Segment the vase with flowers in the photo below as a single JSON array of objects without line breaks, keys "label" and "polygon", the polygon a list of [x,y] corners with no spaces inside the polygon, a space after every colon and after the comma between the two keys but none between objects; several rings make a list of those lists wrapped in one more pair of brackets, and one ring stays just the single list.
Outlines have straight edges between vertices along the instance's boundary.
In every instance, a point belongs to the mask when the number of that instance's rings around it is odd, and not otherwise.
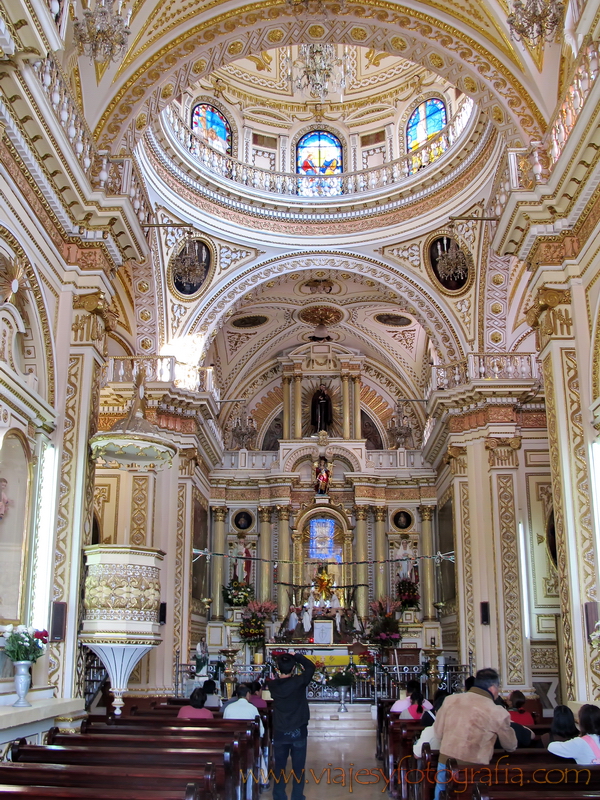
[{"label": "vase with flowers", "polygon": [[399,621],[396,617],[396,612],[400,611],[402,606],[400,601],[389,597],[384,597],[379,600],[370,603],[371,618],[368,634],[368,641],[372,644],[377,646],[382,654],[384,649],[396,647],[400,644],[401,638]]},{"label": "vase with flowers", "polygon": [[257,650],[264,646],[265,640],[266,630],[265,626],[267,621],[271,620],[273,615],[277,608],[277,604],[271,601],[259,601],[251,600],[247,605],[242,615],[242,619],[239,628],[239,636],[242,641],[250,646],[250,649],[254,655]]},{"label": "vase with flowers", "polygon": [[19,707],[28,707],[32,705],[25,699],[31,684],[30,666],[43,655],[48,641],[48,632],[44,630],[39,630],[22,625],[7,625],[3,633],[5,641],[4,653],[13,663],[15,670],[15,688],[18,700],[12,706]]}]

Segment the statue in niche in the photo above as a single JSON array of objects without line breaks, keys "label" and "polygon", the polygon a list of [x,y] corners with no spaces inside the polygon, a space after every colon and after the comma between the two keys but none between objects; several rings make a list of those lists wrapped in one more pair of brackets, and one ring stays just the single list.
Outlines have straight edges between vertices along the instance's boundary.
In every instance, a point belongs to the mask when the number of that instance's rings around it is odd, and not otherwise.
[{"label": "statue in niche", "polygon": [[321,383],[317,391],[314,393],[311,404],[311,424],[315,432],[326,431],[333,422],[333,415],[331,398],[324,384]]},{"label": "statue in niche", "polygon": [[238,537],[238,543],[234,561],[233,574],[233,579],[250,585],[252,559],[252,554],[243,537]]},{"label": "statue in niche", "polygon": [[333,463],[329,468],[327,459],[323,456],[318,460],[320,461],[314,463],[315,471],[315,493],[318,495],[327,495],[329,487],[333,465]]}]

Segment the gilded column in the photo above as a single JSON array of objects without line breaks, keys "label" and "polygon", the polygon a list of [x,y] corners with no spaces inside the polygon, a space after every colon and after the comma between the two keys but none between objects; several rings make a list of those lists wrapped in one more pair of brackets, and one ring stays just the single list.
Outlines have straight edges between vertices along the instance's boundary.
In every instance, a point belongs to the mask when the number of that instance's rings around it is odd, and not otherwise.
[{"label": "gilded column", "polygon": [[[225,561],[224,556],[217,555],[213,557],[211,564],[212,568],[211,572],[212,598],[212,620],[223,620],[224,609],[222,593],[222,586],[224,583],[224,565]],[[227,515],[227,507],[217,507],[213,509],[214,526],[213,531],[213,552],[218,553],[225,553],[225,523]]]},{"label": "gilded column", "polygon": [[[374,557],[375,561],[384,562],[387,557],[386,537],[385,524],[387,516],[387,507],[374,507],[375,524],[374,545]],[[374,599],[379,599],[387,594],[388,580],[388,563],[374,564]]]},{"label": "gilded column", "polygon": [[355,543],[355,560],[358,562],[364,562],[356,564],[356,582],[357,586],[356,595],[356,605],[359,616],[365,620],[368,615],[368,566],[366,562],[368,557],[367,534],[367,520],[368,506],[354,506],[356,520]]},{"label": "gilded column", "polygon": [[354,394],[353,404],[354,408],[354,438],[359,440],[362,436],[362,431],[360,407],[361,393],[361,380],[360,376],[353,376],[354,388],[353,394]]},{"label": "gilded column", "polygon": [[349,387],[349,375],[341,375],[342,385],[342,405],[343,427],[343,438],[346,440],[350,439],[350,410]]},{"label": "gilded column", "polygon": [[287,440],[291,439],[291,377],[287,376],[283,376],[282,384],[283,388],[283,438]]},{"label": "gilded column", "polygon": [[434,556],[433,525],[433,518],[434,506],[427,505],[417,507],[421,517],[422,528],[421,535],[421,552],[424,557],[421,561],[421,607],[424,621],[436,621],[437,617],[434,605],[435,599],[435,569],[434,560],[430,556]]},{"label": "gilded column", "polygon": [[279,583],[277,596],[278,600],[278,618],[283,619],[288,610],[289,602],[289,588],[291,572],[290,555],[290,532],[289,528],[290,510],[289,506],[278,506],[277,510],[279,522],[278,535],[278,577]]},{"label": "gilded column", "polygon": [[258,562],[257,576],[258,578],[258,598],[261,602],[270,599],[272,588],[271,582],[272,568],[270,561],[272,549],[271,524],[272,507],[260,507],[258,510],[260,525],[260,536],[258,552],[260,558],[264,560]]},{"label": "gilded column", "polygon": [[294,375],[294,439],[302,439],[302,375]]}]

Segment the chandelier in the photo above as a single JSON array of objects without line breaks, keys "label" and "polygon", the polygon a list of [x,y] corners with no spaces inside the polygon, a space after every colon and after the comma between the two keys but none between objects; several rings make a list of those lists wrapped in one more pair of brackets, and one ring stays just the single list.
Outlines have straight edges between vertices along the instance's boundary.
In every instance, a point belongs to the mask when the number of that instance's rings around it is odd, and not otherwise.
[{"label": "chandelier", "polygon": [[[448,227],[451,236],[447,237],[442,237],[441,241],[438,240],[437,246],[438,252],[437,271],[441,280],[461,281],[467,278],[471,259],[471,255],[462,250],[453,234],[454,230],[452,222]],[[449,245],[446,243],[449,239]]]},{"label": "chandelier", "polygon": [[507,19],[511,34],[515,38],[535,45],[545,40],[549,42],[553,40],[562,23],[564,11],[564,4],[559,0],[514,0],[512,12]]},{"label": "chandelier", "polygon": [[313,99],[324,102],[329,93],[342,93],[346,87],[351,74],[350,61],[347,51],[339,58],[335,45],[329,44],[304,44],[299,47],[298,59],[292,60],[291,55],[287,57],[288,78],[292,87],[308,95]]},{"label": "chandelier", "polygon": [[174,278],[183,284],[188,284],[192,286],[196,286],[202,283],[206,277],[210,255],[207,246],[200,240],[191,239],[190,233],[188,235],[189,239],[181,250],[174,259],[173,264],[172,271]]},{"label": "chandelier", "polygon": [[246,405],[244,403],[241,416],[234,419],[232,430],[232,436],[234,447],[241,449],[251,449],[253,441],[256,436],[257,432],[252,416],[248,413]]},{"label": "chandelier", "polygon": [[75,17],[74,24],[74,36],[80,51],[97,64],[104,64],[121,59],[125,53],[130,32],[129,24],[132,13],[130,9],[126,17],[122,17],[122,0],[119,0],[117,11],[114,10],[115,0],[99,0],[93,9],[85,8],[83,12],[83,22]]}]

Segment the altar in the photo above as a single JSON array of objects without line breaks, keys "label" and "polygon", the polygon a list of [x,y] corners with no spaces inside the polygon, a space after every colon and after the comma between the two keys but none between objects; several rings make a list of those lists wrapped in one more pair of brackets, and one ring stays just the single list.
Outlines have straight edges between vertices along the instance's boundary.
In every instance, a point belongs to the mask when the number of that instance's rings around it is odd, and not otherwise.
[{"label": "altar", "polygon": [[337,666],[349,664],[353,653],[353,644],[342,644],[322,645],[314,643],[302,643],[300,646],[291,644],[275,644],[269,643],[265,645],[268,660],[274,660],[273,652],[275,651],[278,655],[284,652],[291,652],[304,655],[312,661],[318,661],[323,662],[325,666]]}]

